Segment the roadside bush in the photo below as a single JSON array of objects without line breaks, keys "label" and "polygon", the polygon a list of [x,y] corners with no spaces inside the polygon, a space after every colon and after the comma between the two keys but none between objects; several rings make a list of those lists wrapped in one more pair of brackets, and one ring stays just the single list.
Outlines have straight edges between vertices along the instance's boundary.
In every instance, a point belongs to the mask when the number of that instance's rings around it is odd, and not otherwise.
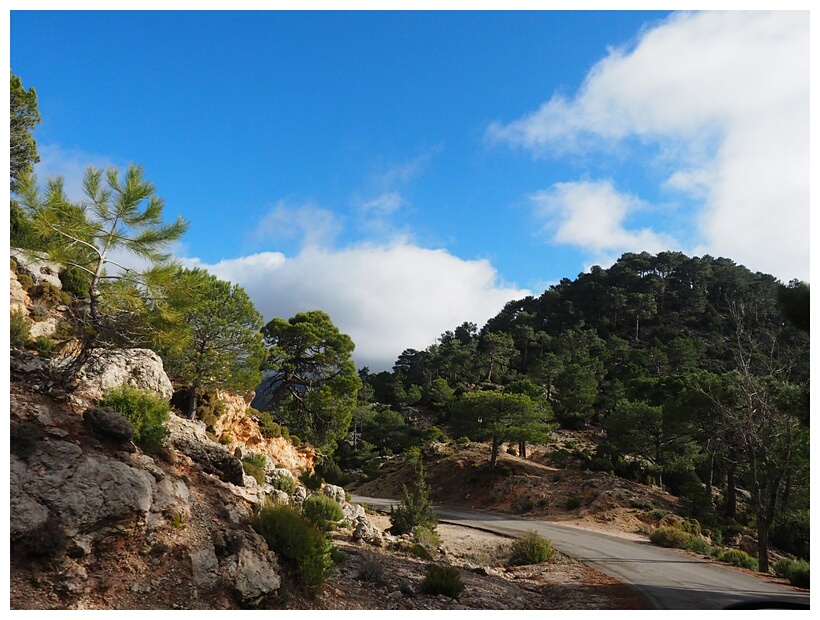
[{"label": "roadside bush", "polygon": [[26,346],[30,339],[30,328],[23,312],[20,309],[10,312],[10,342],[11,346],[21,348]]},{"label": "roadside bush", "polygon": [[302,505],[302,511],[304,516],[322,530],[329,530],[334,528],[336,524],[344,519],[344,514],[340,505],[330,497],[323,495],[312,495],[305,500]]},{"label": "roadside bush", "polygon": [[757,559],[753,558],[743,551],[735,549],[731,549],[726,551],[721,552],[717,558],[719,561],[740,567],[752,570],[758,570],[758,564]]},{"label": "roadside bush", "polygon": [[298,581],[303,584],[309,595],[314,596],[321,592],[325,580],[333,566],[331,542],[319,528],[289,506],[267,503],[251,521],[252,526],[266,541],[270,549],[274,551],[291,570]]},{"label": "roadside bush", "polygon": [[425,526],[417,526],[413,531],[413,541],[426,547],[437,547],[441,545],[442,541],[437,534],[435,530]]},{"label": "roadside bush", "polygon": [[427,526],[434,532],[437,521],[429,496],[429,487],[425,481],[423,467],[419,461],[417,468],[417,480],[412,494],[403,486],[403,492],[404,496],[399,505],[395,507],[391,506],[391,531],[395,534],[409,533],[417,526]]},{"label": "roadside bush", "polygon": [[806,588],[810,587],[810,564],[804,560],[794,560],[785,558],[776,562],[773,567],[775,575],[789,580],[790,584],[797,587]]},{"label": "roadside bush", "polygon": [[697,536],[690,536],[685,547],[688,551],[705,555],[711,555],[712,551],[712,547],[702,538]]},{"label": "roadside bush", "polygon": [[107,390],[97,406],[109,406],[123,415],[134,427],[134,440],[141,449],[148,454],[156,453],[161,447],[164,440],[168,433],[167,425],[170,409],[169,403],[154,393],[125,385]]},{"label": "roadside bush", "polygon": [[512,552],[511,563],[525,565],[542,563],[550,561],[555,556],[555,550],[552,545],[550,540],[533,531],[531,531],[516,539],[512,544]]},{"label": "roadside bush", "polygon": [[649,536],[650,541],[654,544],[665,547],[685,549],[691,535],[677,528],[669,526],[661,526],[652,531]]},{"label": "roadside bush", "polygon": [[422,592],[432,595],[444,595],[457,600],[463,592],[465,588],[461,575],[457,568],[450,566],[433,565],[429,568],[421,585]]},{"label": "roadside bush", "polygon": [[261,454],[249,454],[242,458],[243,469],[246,474],[254,478],[260,486],[266,483],[265,466],[267,460],[265,456]]}]

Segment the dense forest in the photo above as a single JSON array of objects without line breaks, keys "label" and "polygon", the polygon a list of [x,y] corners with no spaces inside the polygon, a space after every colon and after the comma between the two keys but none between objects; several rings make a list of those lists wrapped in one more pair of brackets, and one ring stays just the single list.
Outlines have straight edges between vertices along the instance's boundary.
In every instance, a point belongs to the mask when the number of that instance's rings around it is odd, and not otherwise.
[{"label": "dense forest", "polygon": [[[62,265],[62,290],[29,290],[43,305],[65,304],[70,318],[59,336],[79,340],[83,352],[109,345],[151,348],[160,355],[176,388],[181,411],[207,421],[216,415],[208,395],[216,389],[258,392],[252,412],[265,434],[284,434],[315,446],[324,456],[318,471],[326,480],[341,483],[355,475],[377,476],[379,459],[443,439],[487,441],[491,467],[505,444],[526,459],[528,446],[546,441],[553,429],[601,428],[606,438],[593,453],[580,454],[584,467],[663,487],[690,502],[692,515],[703,521],[733,519],[758,528],[760,571],[768,570],[768,541],[805,558],[809,551],[809,285],[795,280],[785,285],[769,274],[754,273],[726,258],[690,257],[678,252],[625,254],[607,270],[598,266],[548,288],[542,295],[511,301],[482,327],[466,322],[443,334],[426,350],[404,350],[389,373],[355,368],[351,356],[355,344],[320,310],[265,322],[243,289],[200,270],[182,269],[165,253],[168,244],[184,235],[187,222],[164,223],[162,201],[137,165],[125,171],[87,169],[84,185],[87,199],[78,204],[65,197],[61,179],[50,179],[42,190],[32,172],[38,156],[31,132],[39,121],[36,93],[11,74],[11,246],[43,253]],[[28,342],[21,316],[11,315],[11,344],[49,352],[55,343]],[[137,255],[149,266],[142,270],[120,266],[113,257],[115,248]],[[711,489],[721,492],[715,503]]]}]

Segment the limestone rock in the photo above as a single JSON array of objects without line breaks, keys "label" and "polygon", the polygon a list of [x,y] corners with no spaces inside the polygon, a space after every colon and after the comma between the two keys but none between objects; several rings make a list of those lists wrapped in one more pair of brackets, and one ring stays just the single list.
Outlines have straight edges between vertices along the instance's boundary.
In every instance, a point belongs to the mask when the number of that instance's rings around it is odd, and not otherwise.
[{"label": "limestone rock", "polygon": [[244,472],[241,461],[223,446],[211,441],[205,434],[204,423],[188,421],[172,415],[169,420],[168,428],[169,432],[167,443],[190,458],[201,466],[205,472],[217,476],[220,480],[239,486],[244,486]]},{"label": "limestone rock", "polygon": [[17,275],[14,271],[10,271],[10,308],[11,312],[17,311],[21,311],[24,315],[28,315],[28,307],[32,304],[29,296],[18,280]]},{"label": "limestone rock", "polygon": [[87,408],[83,415],[83,420],[90,428],[94,434],[100,437],[110,438],[115,441],[122,442],[130,441],[134,434],[134,425],[121,414],[110,407]]},{"label": "limestone rock", "polygon": [[[92,351],[87,360],[76,373],[76,393],[91,399],[100,399],[107,389],[126,385],[152,391],[169,401],[173,394],[173,387],[164,370],[162,361],[156,353],[147,349],[122,349],[114,348],[106,349],[100,348]],[[71,362],[73,358],[65,358],[58,363],[58,368]]]},{"label": "limestone rock", "polygon": [[325,484],[322,490],[324,495],[329,497],[342,506],[345,502],[345,492],[343,488],[338,486],[329,484]]},{"label": "limestone rock", "polygon": [[264,540],[258,535],[252,532],[244,532],[244,542],[236,555],[230,557],[226,563],[228,573],[232,579],[235,590],[243,606],[254,606],[263,598],[277,592],[281,584],[281,579],[278,573],[278,562],[275,554],[269,550]]},{"label": "limestone rock", "polygon": [[10,480],[10,527],[12,539],[26,535],[42,525],[49,510],[58,516],[68,537],[93,531],[101,525],[143,518],[152,506],[154,481],[150,474],[108,457],[86,455],[79,446],[68,441],[42,441],[26,462],[15,455],[11,455]]},{"label": "limestone rock", "polygon": [[10,255],[17,263],[18,272],[25,274],[32,278],[35,285],[44,283],[48,283],[58,289],[62,289],[62,284],[59,278],[60,266],[59,264],[49,260],[46,254],[29,250],[25,250],[14,248],[10,248]]},{"label": "limestone rock", "polygon": [[377,527],[365,517],[360,517],[356,519],[354,526],[353,537],[354,541],[361,541],[376,546],[381,546],[383,542],[382,534],[378,527]]}]

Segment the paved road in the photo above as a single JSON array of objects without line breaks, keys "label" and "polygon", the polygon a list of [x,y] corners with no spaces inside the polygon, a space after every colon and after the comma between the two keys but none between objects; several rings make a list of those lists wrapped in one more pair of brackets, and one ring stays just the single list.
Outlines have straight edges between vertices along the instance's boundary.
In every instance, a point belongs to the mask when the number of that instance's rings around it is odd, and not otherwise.
[{"label": "paved road", "polygon": [[[434,506],[440,521],[481,529],[515,537],[532,529],[550,539],[556,549],[569,556],[576,558],[633,587],[652,609],[722,609],[739,604],[743,605],[785,607],[795,604],[809,605],[809,596],[802,591],[755,577],[729,567],[702,560],[679,551],[657,547],[647,542],[638,542],[547,522],[525,519],[502,514],[447,506]],[[387,511],[399,500],[387,500],[353,495],[351,501],[364,504],[374,509]]]}]

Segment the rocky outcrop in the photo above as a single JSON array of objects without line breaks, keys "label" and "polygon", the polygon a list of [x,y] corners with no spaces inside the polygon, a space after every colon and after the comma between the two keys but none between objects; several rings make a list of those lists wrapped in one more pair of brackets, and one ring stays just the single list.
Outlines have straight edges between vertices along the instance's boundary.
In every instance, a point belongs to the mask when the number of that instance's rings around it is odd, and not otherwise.
[{"label": "rocky outcrop", "polygon": [[154,480],[148,472],[131,467],[121,461],[101,455],[88,455],[75,443],[48,438],[39,442],[25,460],[16,454],[11,454],[10,479],[10,529],[12,541],[34,535],[45,526],[50,517],[56,518],[65,534],[70,537],[94,531],[105,525],[144,519],[152,505]]},{"label": "rocky outcrop", "polygon": [[18,272],[22,273],[30,277],[35,285],[46,283],[58,289],[62,289],[62,284],[59,278],[60,268],[60,264],[50,261],[46,255],[42,253],[29,250],[25,250],[14,248],[10,248],[10,257],[16,261]]},{"label": "rocky outcrop", "polygon": [[130,441],[134,434],[134,426],[118,412],[109,407],[102,407],[98,408],[88,408],[83,415],[83,419],[86,424],[96,436],[110,439],[114,441],[123,443]]},{"label": "rocky outcrop", "polygon": [[[94,400],[101,398],[107,389],[126,385],[152,391],[169,401],[173,394],[173,387],[164,370],[162,361],[156,353],[147,349],[98,348],[92,351],[87,359],[77,371],[75,378],[75,395]],[[54,363],[58,370],[69,365],[75,358],[68,357]]]},{"label": "rocky outcrop", "polygon": [[249,412],[249,403],[253,396],[251,392],[245,397],[217,390],[215,397],[222,404],[223,410],[213,427],[214,436],[221,437],[226,434],[233,438],[232,446],[239,445],[246,449],[266,456],[269,462],[275,462],[278,467],[286,468],[297,475],[304,469],[313,470],[315,462],[315,453],[310,448],[298,448],[283,437],[264,437],[260,432],[258,423]]},{"label": "rocky outcrop", "polygon": [[223,446],[213,442],[206,436],[204,423],[197,421],[184,420],[172,414],[168,423],[169,434],[166,443],[183,453],[202,467],[205,472],[217,476],[220,480],[240,486],[244,486],[244,473],[242,462],[230,451]]},{"label": "rocky outcrop", "polygon": [[342,505],[345,503],[345,490],[341,487],[335,485],[329,484],[325,484],[322,489],[322,493],[332,499],[339,504]]},{"label": "rocky outcrop", "polygon": [[31,304],[30,297],[18,280],[16,272],[12,270],[10,273],[10,308],[11,312],[19,311],[27,315],[28,311],[28,308]]}]

